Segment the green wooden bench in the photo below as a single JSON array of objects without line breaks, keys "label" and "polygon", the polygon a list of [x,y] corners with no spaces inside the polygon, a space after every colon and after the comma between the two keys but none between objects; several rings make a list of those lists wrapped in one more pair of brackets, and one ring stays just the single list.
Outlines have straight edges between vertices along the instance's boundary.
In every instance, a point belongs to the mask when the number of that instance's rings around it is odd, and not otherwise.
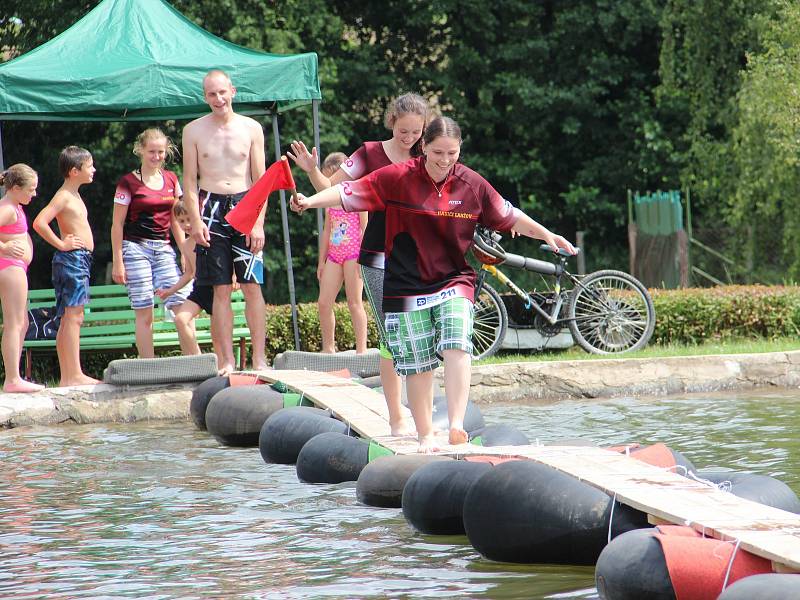
[{"label": "green wooden bench", "polygon": [[[80,334],[80,350],[135,350],[135,312],[130,306],[126,287],[122,285],[98,285],[90,287],[90,302],[84,307],[84,320]],[[241,289],[232,294],[232,306],[234,315],[233,339],[238,341],[235,347],[236,358],[241,369],[245,370],[246,344],[250,337],[244,313],[245,303]],[[179,348],[179,338],[173,322],[163,319],[164,311],[159,299],[154,311],[153,334],[154,346],[158,348],[169,347]],[[56,339],[24,340],[26,378],[30,378],[34,351],[55,351]],[[55,305],[54,289],[38,289],[28,291],[29,308],[47,307]],[[202,313],[195,320],[198,344],[211,344],[210,317]]]}]

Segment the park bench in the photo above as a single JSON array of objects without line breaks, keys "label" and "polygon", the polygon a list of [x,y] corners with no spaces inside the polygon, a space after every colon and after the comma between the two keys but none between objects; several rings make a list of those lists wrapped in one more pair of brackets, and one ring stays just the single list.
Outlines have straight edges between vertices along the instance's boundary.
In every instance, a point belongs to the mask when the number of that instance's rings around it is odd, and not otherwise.
[{"label": "park bench", "polygon": [[[80,351],[99,350],[135,350],[135,312],[131,309],[125,285],[99,285],[90,287],[90,302],[84,307],[84,320],[80,334]],[[244,314],[245,304],[242,292],[238,290],[232,294],[232,305],[234,316],[233,339],[237,341],[235,347],[236,359],[241,369],[245,368],[246,344],[250,337]],[[153,334],[155,348],[179,348],[179,338],[173,322],[163,318],[164,312],[159,299],[154,313]],[[34,351],[55,352],[56,339],[24,340],[25,368],[26,377],[30,378]],[[28,292],[29,308],[50,307],[55,305],[54,289],[35,289]],[[210,327],[210,317],[203,313],[194,320],[198,344],[211,344]]]}]

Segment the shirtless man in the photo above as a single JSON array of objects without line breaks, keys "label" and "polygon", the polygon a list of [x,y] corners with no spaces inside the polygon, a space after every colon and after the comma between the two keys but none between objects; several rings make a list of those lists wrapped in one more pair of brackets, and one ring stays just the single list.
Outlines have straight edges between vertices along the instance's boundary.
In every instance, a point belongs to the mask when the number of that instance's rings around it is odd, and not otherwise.
[{"label": "shirtless man", "polygon": [[221,355],[220,374],[227,374],[234,370],[234,362],[232,338],[233,314],[231,306],[232,276],[234,272],[244,294],[246,304],[245,315],[251,335],[253,369],[260,370],[266,368],[265,351],[265,306],[261,288],[263,277],[264,218],[267,206],[266,202],[249,236],[240,234],[223,217],[236,206],[251,186],[265,171],[264,135],[260,124],[250,118],[235,113],[231,104],[236,92],[227,74],[219,70],[211,70],[203,80],[204,97],[212,112],[193,121],[184,128],[182,141],[183,151],[184,202],[192,225],[192,235],[196,242],[196,278],[198,285],[213,285],[214,295],[212,320],[219,339],[215,340]]}]

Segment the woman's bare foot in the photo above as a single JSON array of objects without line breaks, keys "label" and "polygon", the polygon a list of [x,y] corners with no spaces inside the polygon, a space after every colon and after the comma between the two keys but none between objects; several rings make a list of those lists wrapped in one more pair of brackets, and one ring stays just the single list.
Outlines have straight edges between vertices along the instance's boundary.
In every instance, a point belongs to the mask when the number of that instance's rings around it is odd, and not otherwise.
[{"label": "woman's bare foot", "polygon": [[418,453],[428,454],[439,451],[440,448],[436,440],[434,435],[429,435],[427,436],[419,436],[418,439],[419,445],[418,449]]},{"label": "woman's bare foot", "polygon": [[405,437],[414,435],[416,432],[415,428],[409,426],[405,419],[402,419],[395,423],[390,423],[391,435],[395,437]]},{"label": "woman's bare foot", "polygon": [[226,364],[221,366],[218,370],[218,375],[221,376],[227,376],[234,371],[234,366],[230,364]]},{"label": "woman's bare foot", "polygon": [[460,428],[450,428],[449,433],[449,444],[454,445],[465,444],[469,440],[467,432]]},{"label": "woman's bare foot", "polygon": [[65,379],[61,379],[59,385],[61,387],[66,387],[84,385],[95,385],[101,383],[101,381],[83,374],[73,378]]},{"label": "woman's bare foot", "polygon": [[43,390],[46,386],[39,384],[37,384],[22,379],[12,382],[6,382],[3,386],[3,391],[7,393],[34,393]]}]

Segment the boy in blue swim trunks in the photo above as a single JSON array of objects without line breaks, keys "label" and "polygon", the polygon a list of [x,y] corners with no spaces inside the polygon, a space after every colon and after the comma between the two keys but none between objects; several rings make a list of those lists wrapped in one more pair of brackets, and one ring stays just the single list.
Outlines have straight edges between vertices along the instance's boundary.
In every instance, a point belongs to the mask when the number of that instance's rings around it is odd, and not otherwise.
[{"label": "boy in blue swim trunks", "polygon": [[[91,154],[85,149],[75,146],[69,146],[62,151],[59,157],[59,170],[64,178],[64,182],[47,206],[40,212],[34,221],[33,228],[42,238],[57,250],[53,260],[52,279],[56,296],[57,314],[62,317],[56,339],[56,346],[60,369],[60,386],[68,386],[98,384],[98,380],[84,374],[80,364],[80,328],[83,322],[84,306],[89,300],[89,284],[94,244],[86,207],[79,193],[79,186],[92,182],[95,171]],[[54,232],[50,225],[53,219],[57,220],[60,236]]]}]

